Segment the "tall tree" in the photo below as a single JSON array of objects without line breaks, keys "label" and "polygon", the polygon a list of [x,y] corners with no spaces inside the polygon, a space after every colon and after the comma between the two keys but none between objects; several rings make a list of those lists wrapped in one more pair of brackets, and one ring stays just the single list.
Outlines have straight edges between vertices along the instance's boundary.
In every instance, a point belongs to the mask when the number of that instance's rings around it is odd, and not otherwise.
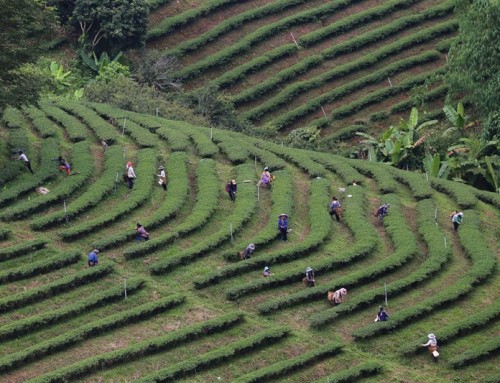
[{"label": "tall tree", "polygon": [[6,105],[18,106],[26,103],[33,102],[37,99],[38,91],[42,85],[38,78],[28,72],[19,69],[23,64],[32,61],[41,51],[41,44],[57,24],[55,14],[40,1],[34,0],[0,0],[0,112],[2,112]]},{"label": "tall tree", "polygon": [[[456,9],[459,21],[459,34],[457,39],[450,47],[448,71],[446,77],[452,96],[464,95],[476,108],[485,122],[493,120],[500,104],[500,0],[457,0]],[[489,129],[495,130],[494,126],[490,124]],[[490,136],[498,132],[490,131]]]},{"label": "tall tree", "polygon": [[149,10],[147,3],[143,0],[76,0],[72,18],[73,23],[80,31],[80,43],[87,49],[97,53],[107,52],[113,55],[124,49],[144,46],[148,20]]}]

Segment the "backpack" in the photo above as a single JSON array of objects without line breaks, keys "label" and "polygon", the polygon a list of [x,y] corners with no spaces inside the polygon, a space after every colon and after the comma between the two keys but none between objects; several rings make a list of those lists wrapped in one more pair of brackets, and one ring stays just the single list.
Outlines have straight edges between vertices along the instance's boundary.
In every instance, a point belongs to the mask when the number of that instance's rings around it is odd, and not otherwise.
[{"label": "backpack", "polygon": [[225,187],[226,192],[229,192],[230,190],[230,185],[228,182]]}]

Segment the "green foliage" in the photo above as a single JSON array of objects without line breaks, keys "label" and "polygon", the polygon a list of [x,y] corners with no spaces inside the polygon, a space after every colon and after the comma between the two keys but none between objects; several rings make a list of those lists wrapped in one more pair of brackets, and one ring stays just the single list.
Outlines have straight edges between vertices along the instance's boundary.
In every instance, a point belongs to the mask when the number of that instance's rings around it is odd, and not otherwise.
[{"label": "green foliage", "polygon": [[[133,345],[120,350],[112,351],[95,356],[62,368],[58,370],[45,375],[39,381],[43,382],[61,380],[68,380],[83,376],[102,366],[110,367],[117,364],[129,362],[134,359],[142,357],[145,355],[161,352],[183,344],[189,341],[200,339],[211,334],[227,330],[241,321],[244,316],[240,313],[229,313],[213,319],[212,319],[177,330],[168,332],[167,334],[154,339],[138,342]],[[165,299],[166,303],[171,302],[176,304],[180,303],[180,299],[176,296]]]},{"label": "green foliage", "polygon": [[380,164],[376,164],[368,161],[351,161],[354,168],[358,170],[362,173],[369,176],[373,177],[376,181],[379,188],[380,192],[384,194],[393,193],[399,188],[399,186],[395,179],[393,174],[387,169],[384,169]]},{"label": "green foliage", "polygon": [[9,229],[5,228],[0,228],[0,240],[4,240],[6,239],[10,236],[11,232]]},{"label": "green foliage", "polygon": [[[371,289],[356,295],[355,297],[332,309],[317,313],[311,316],[310,323],[312,327],[319,327],[332,322],[340,315],[348,315],[357,309],[367,306],[376,302],[382,302],[386,294],[392,297],[402,293],[418,284],[426,281],[433,275],[442,268],[452,255],[451,249],[443,246],[442,239],[444,236],[443,230],[436,230],[433,213],[434,204],[432,200],[427,199],[418,203],[418,229],[428,247],[428,258],[421,264],[417,270],[404,277],[386,285],[386,288]],[[391,235],[395,248],[395,252],[416,252],[416,242],[414,237],[410,238],[412,243],[409,247],[405,242],[407,238],[396,235]]]},{"label": "green foliage", "polygon": [[461,354],[450,359],[449,363],[450,363],[453,368],[461,368],[462,366],[474,363],[479,360],[496,355],[500,347],[500,340],[497,336],[492,339],[487,340],[479,345],[470,348]]},{"label": "green foliage", "polygon": [[196,170],[197,188],[197,201],[189,218],[179,225],[173,231],[151,239],[149,241],[131,246],[124,250],[123,254],[127,259],[138,257],[161,248],[176,238],[178,238],[204,225],[215,211],[220,191],[220,184],[217,178],[215,161],[208,159],[204,159],[199,164]]},{"label": "green foliage", "polygon": [[[189,191],[187,161],[187,155],[183,152],[178,152],[171,155],[165,169],[168,181],[168,194],[163,203],[155,213],[147,217],[145,220],[141,221],[143,226],[149,230],[172,218],[176,215],[186,201]],[[109,235],[105,238],[94,242],[93,245],[101,250],[112,247],[136,237],[137,233],[134,229],[123,233],[118,233],[113,235]],[[158,240],[152,238],[148,243]],[[129,254],[126,249],[124,254]]]},{"label": "green foliage", "polygon": [[70,219],[96,205],[110,192],[116,187],[116,175],[123,170],[121,162],[123,157],[122,147],[114,146],[108,149],[105,154],[104,172],[101,177],[88,188],[85,193],[68,204],[66,213],[62,209],[40,217],[35,218],[31,221],[30,226],[33,230],[42,230],[54,225],[64,222],[66,218]]},{"label": "green foliage", "polygon": [[209,0],[194,9],[187,11],[177,15],[166,18],[161,22],[147,32],[147,40],[155,39],[165,35],[184,25],[186,25],[192,22],[200,16],[208,15],[217,10],[233,3],[237,3],[238,0]]},{"label": "green foliage", "polygon": [[80,118],[95,134],[100,141],[104,141],[111,144],[117,140],[118,135],[113,126],[101,118],[96,112],[89,108],[78,102],[72,102],[65,100],[57,100],[56,106]]},{"label": "green foliage", "polygon": [[308,365],[318,360],[326,359],[326,357],[335,355],[341,352],[343,346],[337,342],[333,342],[319,347],[312,351],[304,353],[296,357],[290,358],[280,362],[275,363],[242,376],[232,381],[235,383],[255,383],[269,380],[277,377],[281,378],[285,375],[292,373],[295,370],[306,365]]},{"label": "green foliage", "polygon": [[424,158],[423,163],[424,168],[427,174],[432,177],[441,178],[447,179],[450,170],[447,162],[442,162],[438,153],[433,156],[431,154],[427,154]]},{"label": "green foliage", "polygon": [[0,300],[0,312],[5,312],[20,309],[20,308],[35,302],[39,302],[53,297],[59,294],[66,293],[71,290],[104,277],[111,273],[113,270],[112,264],[105,263],[95,267],[89,268],[71,275],[68,275],[60,278],[56,281],[45,285],[41,287],[35,288],[5,297]]},{"label": "green foliage", "polygon": [[[54,166],[52,159],[58,156],[60,152],[59,145],[59,141],[56,139],[51,137],[43,140],[42,145],[40,150],[41,154],[41,161],[38,169],[34,170],[33,176],[26,180],[15,184],[6,190],[2,191],[0,198],[0,206],[3,206],[17,199],[21,196],[29,192],[31,192],[37,187],[41,185],[45,182],[54,178],[57,174],[57,167]],[[30,154],[28,150],[28,157]]]},{"label": "green foliage", "polygon": [[138,178],[144,180],[141,182],[136,182],[127,200],[121,202],[105,213],[94,219],[75,224],[59,233],[64,241],[70,241],[77,237],[81,237],[86,234],[90,233],[132,211],[145,202],[152,192],[153,182],[152,178],[156,170],[156,152],[152,149],[143,149],[139,151],[138,160],[138,165],[135,170]]},{"label": "green foliage", "polygon": [[[103,305],[110,304],[124,298],[123,285],[119,282],[116,286],[103,291],[94,292],[91,296],[76,303],[38,315],[34,315],[26,318],[20,319],[12,323],[0,327],[0,340],[4,340],[28,334],[38,329],[46,327],[75,316],[81,315],[86,312],[99,307]],[[127,282],[127,295],[133,295],[138,289],[142,287],[143,280],[132,280]]]},{"label": "green foliage", "polygon": [[31,262],[27,265],[6,269],[0,272],[0,284],[19,280],[39,275],[43,273],[52,271],[56,269],[62,268],[68,265],[73,264],[81,260],[81,256],[79,252],[73,250],[40,260]]},{"label": "green foliage", "polygon": [[401,169],[391,168],[391,171],[396,179],[409,187],[411,191],[413,196],[416,200],[420,200],[432,197],[433,191],[429,183],[430,182],[425,181],[423,175],[415,172],[399,170]]},{"label": "green foliage", "polygon": [[73,142],[77,142],[82,141],[86,139],[88,135],[87,129],[83,123],[80,120],[73,116],[56,107],[47,100],[44,100],[39,103],[41,109],[46,115],[62,125],[68,135],[69,139]]},{"label": "green foliage", "polygon": [[225,346],[221,346],[216,349],[175,364],[171,366],[152,373],[138,380],[137,383],[175,381],[180,377],[196,371],[205,366],[211,366],[241,355],[254,350],[277,342],[289,334],[289,330],[282,328],[273,328],[273,329],[262,331],[251,336],[247,336],[245,339],[233,342]]},{"label": "green foliage", "polygon": [[128,48],[135,48],[143,46],[145,41],[149,10],[147,3],[143,0],[80,0],[75,3],[71,21],[74,26],[80,33],[79,40],[80,44],[84,49],[88,47],[90,51],[101,53],[102,52],[109,52],[116,53]]},{"label": "green foliage", "polygon": [[[450,87],[450,95],[457,95],[465,94],[485,119],[497,110],[500,103],[500,95],[498,91],[500,84],[500,51],[496,48],[500,37],[500,5],[497,1],[483,0],[472,1],[466,0],[460,0],[457,4],[457,14],[460,25],[460,32],[457,38],[450,47],[448,69],[446,80]],[[498,127],[484,134],[491,137],[498,132]]]},{"label": "green foliage", "polygon": [[[202,288],[233,276],[268,266],[287,262],[307,256],[309,252],[318,247],[326,238],[330,231],[331,225],[330,226],[331,219],[325,206],[327,205],[329,200],[328,191],[328,182],[323,179],[313,181],[310,202],[310,210],[311,234],[298,244],[284,249],[271,252],[260,255],[258,253],[251,258],[239,263],[233,264],[204,275],[193,282],[196,288]],[[234,300],[250,292],[260,290],[266,287],[288,283],[293,279],[298,280],[302,274],[301,270],[298,275],[294,272],[267,279],[262,279],[244,284],[228,290],[226,294],[227,299]],[[272,220],[262,234],[267,233],[273,240],[277,235],[276,221]],[[252,243],[257,245],[265,240],[271,240],[263,235]],[[293,191],[288,188],[288,192],[285,196]],[[274,216],[276,220],[279,213]]]},{"label": "green foliage", "polygon": [[16,257],[22,256],[39,249],[43,248],[49,242],[45,239],[37,239],[29,241],[25,241],[16,245],[0,248],[0,262]]},{"label": "green foliage", "polygon": [[[497,301],[474,314],[456,321],[446,326],[437,329],[434,333],[436,334],[440,344],[445,344],[451,341],[455,338],[464,334],[470,333],[472,331],[480,328],[497,319],[500,315],[500,302]],[[401,346],[400,351],[405,354],[412,354],[421,349],[421,344],[426,342],[427,337]]]},{"label": "green foliage", "polygon": [[475,194],[472,191],[462,187],[458,187],[456,182],[440,179],[434,178],[430,178],[430,182],[432,187],[437,190],[449,195],[457,202],[459,207],[463,209],[468,208],[472,208],[476,205],[477,201]]},{"label": "green foliage", "polygon": [[[151,317],[183,302],[184,298],[180,296],[173,296],[173,297],[147,303],[87,324],[59,335],[40,342],[29,348],[8,355],[0,359],[0,371],[6,371],[11,370],[21,365],[26,365],[26,363],[38,360],[45,356],[53,354],[70,346],[120,327],[126,326]],[[39,378],[39,382],[52,381],[49,374],[46,381],[44,375]]]},{"label": "green foliage", "polygon": [[[381,363],[374,361],[368,361],[359,364],[355,366],[338,372],[333,374],[326,377],[328,383],[354,382],[363,377],[371,377],[382,372],[383,367]],[[325,377],[320,380],[314,381],[313,383],[325,383]]]},{"label": "green foliage", "polygon": [[[164,273],[182,265],[189,264],[193,259],[198,259],[203,255],[216,248],[222,243],[230,239],[231,235],[228,225],[222,225],[218,231],[206,237],[189,248],[175,254],[171,254],[158,262],[154,263],[150,268],[151,273],[157,275]],[[233,232],[240,230],[253,214],[257,205],[256,188],[250,184],[240,183],[238,189],[238,196],[236,200],[236,205],[231,215],[225,217],[225,222],[231,224]],[[250,179],[254,173],[254,167],[246,164],[238,165],[236,179]]]},{"label": "green foliage", "polygon": [[476,285],[488,278],[495,269],[496,263],[496,258],[489,248],[481,245],[486,240],[481,232],[477,215],[473,210],[467,210],[464,212],[467,219],[467,225],[463,225],[458,232],[461,244],[472,261],[472,265],[465,275],[464,275],[453,284],[446,287],[427,299],[402,310],[392,315],[389,321],[372,324],[355,330],[352,334],[356,339],[362,339],[367,338],[399,328],[405,324],[414,321],[437,309],[442,307],[446,304],[454,302],[469,292]]},{"label": "green foliage", "polygon": [[41,138],[54,137],[56,134],[58,129],[54,123],[49,119],[47,117],[44,112],[37,108],[33,107],[29,107],[24,109],[24,111],[31,120],[32,123],[36,130],[39,131]]},{"label": "green foliage", "polygon": [[43,79],[31,72],[17,69],[23,64],[30,62],[41,53],[41,43],[49,38],[56,24],[55,15],[43,2],[27,0],[12,1],[8,0],[0,0],[0,7],[1,11],[0,18],[0,44],[2,51],[0,58],[0,78],[2,86],[0,88],[0,115],[7,105],[18,107],[27,103],[34,103],[38,98],[38,93],[42,88],[44,83]]},{"label": "green foliage", "polygon": [[184,151],[190,146],[190,142],[188,137],[182,130],[164,126],[156,130],[156,134],[167,141],[172,151]]},{"label": "green foliage", "polygon": [[[9,221],[15,219],[20,219],[38,212],[49,206],[69,198],[78,190],[86,185],[93,174],[94,170],[89,143],[86,140],[75,144],[73,147],[74,150],[72,154],[71,162],[73,165],[73,175],[69,178],[56,189],[45,195],[41,195],[34,199],[15,206],[6,210],[0,214],[0,219]],[[57,168],[58,164],[52,162],[52,166]],[[75,173],[75,169],[78,169],[78,173]]]}]

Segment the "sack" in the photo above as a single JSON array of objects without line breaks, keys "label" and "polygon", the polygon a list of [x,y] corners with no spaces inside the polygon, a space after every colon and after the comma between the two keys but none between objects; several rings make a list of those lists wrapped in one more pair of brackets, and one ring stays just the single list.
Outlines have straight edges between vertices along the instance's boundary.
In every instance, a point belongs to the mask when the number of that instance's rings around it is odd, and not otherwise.
[{"label": "sack", "polygon": [[230,191],[230,185],[228,184],[226,184],[225,191],[228,192]]},{"label": "sack", "polygon": [[159,185],[163,185],[163,181],[161,180],[159,180],[158,183]]},{"label": "sack", "polygon": [[238,254],[241,260],[244,260],[245,259],[244,255],[244,251],[240,251],[239,253],[238,251]]},{"label": "sack", "polygon": [[336,212],[339,216],[343,214],[343,209],[340,205],[336,210]]},{"label": "sack", "polygon": [[438,357],[440,355],[438,351],[433,351],[432,354],[434,357]]},{"label": "sack", "polygon": [[377,217],[378,215],[378,210],[377,208],[374,212],[374,217]]},{"label": "sack", "polygon": [[334,299],[334,292],[332,291],[328,291],[327,297],[328,301],[333,301]]}]

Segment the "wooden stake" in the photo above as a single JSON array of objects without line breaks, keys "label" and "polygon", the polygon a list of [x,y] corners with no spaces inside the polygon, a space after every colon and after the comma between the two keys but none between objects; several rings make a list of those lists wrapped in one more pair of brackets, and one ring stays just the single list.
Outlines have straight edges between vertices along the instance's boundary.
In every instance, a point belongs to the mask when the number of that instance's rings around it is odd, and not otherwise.
[{"label": "wooden stake", "polygon": [[300,49],[300,48],[297,41],[296,40],[293,34],[293,33],[290,32],[290,34],[292,38],[293,41],[298,49]]},{"label": "wooden stake", "polygon": [[323,107],[323,106],[320,105],[322,111],[325,118],[327,118],[326,112],[325,111]]},{"label": "wooden stake", "polygon": [[389,83],[392,88],[393,86],[393,85],[389,77],[387,77]]},{"label": "wooden stake", "polygon": [[384,283],[385,299],[385,305],[388,309],[388,305],[387,292],[387,288],[386,283]]},{"label": "wooden stake", "polygon": [[122,131],[122,137],[124,134],[124,132],[126,124],[127,119],[125,117]]}]

